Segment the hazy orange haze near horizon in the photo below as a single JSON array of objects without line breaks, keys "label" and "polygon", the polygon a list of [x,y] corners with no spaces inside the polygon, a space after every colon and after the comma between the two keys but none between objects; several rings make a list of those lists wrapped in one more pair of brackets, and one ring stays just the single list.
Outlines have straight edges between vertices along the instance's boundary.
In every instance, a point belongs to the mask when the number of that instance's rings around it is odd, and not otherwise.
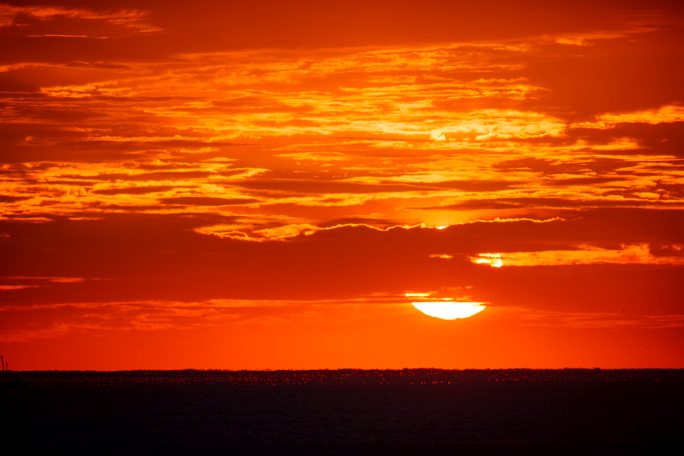
[{"label": "hazy orange haze near horizon", "polygon": [[[556,2],[359,1],[45,1],[0,2],[0,350],[15,369],[151,369],[196,368],[257,369],[438,367],[443,368],[684,367],[684,8],[667,1]],[[429,299],[486,303],[486,309],[471,318],[445,321],[418,313],[405,293],[431,294]]]}]

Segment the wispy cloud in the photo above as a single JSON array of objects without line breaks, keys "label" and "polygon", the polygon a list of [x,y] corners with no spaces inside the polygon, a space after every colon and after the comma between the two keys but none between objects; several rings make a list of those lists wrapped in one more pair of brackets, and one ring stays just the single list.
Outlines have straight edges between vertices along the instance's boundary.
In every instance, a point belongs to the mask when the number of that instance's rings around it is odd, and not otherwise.
[{"label": "wispy cloud", "polygon": [[[135,32],[156,32],[161,30],[148,22],[148,12],[134,9],[103,9],[73,8],[58,6],[19,6],[4,4],[0,4],[0,28],[15,27],[21,28],[30,26],[32,22],[54,22],[60,20],[75,20],[98,22],[113,25]],[[90,35],[75,35],[67,32],[78,26],[78,24],[61,23],[57,26],[68,33],[49,33],[29,36],[62,37],[87,37]]]},{"label": "wispy cloud", "polygon": [[632,264],[655,265],[684,265],[684,246],[677,244],[666,250],[679,255],[663,255],[655,256],[651,252],[648,244],[635,244],[633,245],[622,245],[620,249],[609,249],[592,246],[580,246],[572,250],[545,250],[529,252],[483,253],[471,258],[472,263],[488,265],[493,267],[538,266],[579,265],[600,264]]}]

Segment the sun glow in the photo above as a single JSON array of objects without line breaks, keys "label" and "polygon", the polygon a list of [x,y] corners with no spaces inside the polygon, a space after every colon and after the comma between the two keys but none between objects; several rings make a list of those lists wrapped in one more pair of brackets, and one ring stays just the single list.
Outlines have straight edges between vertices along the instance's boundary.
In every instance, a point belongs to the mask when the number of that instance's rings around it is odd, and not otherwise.
[{"label": "sun glow", "polygon": [[432,317],[447,320],[451,320],[467,318],[471,317],[483,311],[486,307],[483,303],[477,302],[436,301],[430,302],[412,302],[413,307],[425,314]]},{"label": "sun glow", "polygon": [[495,268],[501,268],[504,264],[501,253],[480,253],[477,258],[472,258],[471,261],[476,264],[481,264],[488,265]]},{"label": "sun glow", "polygon": [[454,298],[448,297],[436,299],[430,297],[432,293],[424,293],[408,292],[404,294],[408,298],[417,298],[423,300],[411,302],[412,306],[426,315],[436,318],[447,320],[451,320],[468,318],[482,312],[486,307],[483,302],[461,301],[455,301]]}]

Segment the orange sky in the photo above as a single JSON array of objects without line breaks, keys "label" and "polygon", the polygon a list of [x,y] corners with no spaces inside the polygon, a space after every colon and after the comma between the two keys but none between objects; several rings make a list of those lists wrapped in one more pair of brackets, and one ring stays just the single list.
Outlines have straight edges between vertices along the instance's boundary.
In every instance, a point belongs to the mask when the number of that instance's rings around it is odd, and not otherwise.
[{"label": "orange sky", "polygon": [[[541,2],[416,0],[394,1],[61,1],[0,3],[0,333],[0,350],[15,369],[297,368],[684,367],[684,9],[668,1],[581,1],[562,6]],[[413,307],[404,293],[430,293],[427,299],[484,302],[488,308],[471,318],[449,321],[427,317]]]}]

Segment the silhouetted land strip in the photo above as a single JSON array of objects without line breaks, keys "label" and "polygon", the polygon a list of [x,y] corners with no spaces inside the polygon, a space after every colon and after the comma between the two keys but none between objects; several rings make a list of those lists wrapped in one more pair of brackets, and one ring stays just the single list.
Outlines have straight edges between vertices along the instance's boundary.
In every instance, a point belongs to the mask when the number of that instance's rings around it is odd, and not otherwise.
[{"label": "silhouetted land strip", "polygon": [[622,454],[674,454],[670,450],[684,450],[684,370],[455,370],[414,369],[410,370],[227,371],[11,372],[1,380],[0,394],[11,423],[7,433],[11,449],[25,451],[32,449],[84,454],[134,452],[152,454],[185,454],[192,451],[207,454],[478,454],[606,454],[617,450]]}]

